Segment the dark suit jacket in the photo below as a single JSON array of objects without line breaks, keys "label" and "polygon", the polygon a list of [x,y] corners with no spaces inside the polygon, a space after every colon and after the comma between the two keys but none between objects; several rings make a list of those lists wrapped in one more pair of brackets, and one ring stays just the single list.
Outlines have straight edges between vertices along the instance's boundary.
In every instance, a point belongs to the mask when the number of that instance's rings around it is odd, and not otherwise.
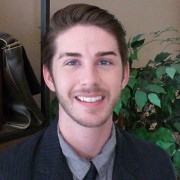
[{"label": "dark suit jacket", "polygon": [[[46,129],[41,131],[34,135],[24,142],[12,149],[4,153],[0,158],[0,180],[72,180],[72,174],[69,169],[64,156],[61,150],[57,134],[57,119]],[[113,171],[113,175],[112,180],[170,180],[176,179],[174,173],[171,162],[169,158],[164,151],[157,147],[146,142],[144,142],[125,132],[117,129],[117,139],[116,152]]]}]

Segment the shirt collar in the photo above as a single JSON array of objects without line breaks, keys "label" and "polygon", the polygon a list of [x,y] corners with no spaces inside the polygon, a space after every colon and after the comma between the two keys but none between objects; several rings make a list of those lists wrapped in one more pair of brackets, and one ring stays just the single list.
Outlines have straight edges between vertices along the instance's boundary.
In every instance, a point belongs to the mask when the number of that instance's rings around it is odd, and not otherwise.
[{"label": "shirt collar", "polygon": [[[84,158],[79,157],[77,154],[71,147],[64,139],[60,131],[59,126],[57,131],[61,148],[62,148],[62,151],[67,160],[68,165],[71,171],[76,178],[83,179],[87,173],[90,167],[90,164],[88,160]],[[114,161],[116,141],[115,128],[114,124],[113,123],[111,135],[110,137],[104,146],[100,154],[99,154],[91,160],[94,164],[98,172],[99,176],[103,176],[107,171],[110,164],[111,163]]]}]

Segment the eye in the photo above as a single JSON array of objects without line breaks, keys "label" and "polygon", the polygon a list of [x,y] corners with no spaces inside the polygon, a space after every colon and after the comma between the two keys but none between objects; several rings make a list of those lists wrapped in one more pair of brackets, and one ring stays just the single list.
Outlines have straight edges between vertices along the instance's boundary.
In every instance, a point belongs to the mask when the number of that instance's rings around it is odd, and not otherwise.
[{"label": "eye", "polygon": [[79,62],[76,60],[72,60],[68,61],[65,65],[70,66],[75,66],[79,65]]},{"label": "eye", "polygon": [[105,59],[101,59],[98,64],[101,65],[110,65],[113,64],[109,61]]}]

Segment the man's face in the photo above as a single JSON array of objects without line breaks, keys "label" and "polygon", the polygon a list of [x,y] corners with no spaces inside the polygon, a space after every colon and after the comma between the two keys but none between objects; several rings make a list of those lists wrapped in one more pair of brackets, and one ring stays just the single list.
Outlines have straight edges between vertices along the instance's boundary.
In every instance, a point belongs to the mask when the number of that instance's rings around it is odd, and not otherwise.
[{"label": "man's face", "polygon": [[128,80],[129,72],[128,66],[125,67],[123,76],[121,57],[119,52],[117,43],[115,39],[112,35],[97,26],[77,25],[58,35],[56,41],[55,40],[56,49],[52,65],[52,78],[47,68],[44,65],[44,78],[49,88],[53,91],[55,91],[59,100],[59,119],[66,120],[87,127],[97,127],[101,126],[107,122],[112,120],[112,113],[120,95],[121,90],[126,84]]}]

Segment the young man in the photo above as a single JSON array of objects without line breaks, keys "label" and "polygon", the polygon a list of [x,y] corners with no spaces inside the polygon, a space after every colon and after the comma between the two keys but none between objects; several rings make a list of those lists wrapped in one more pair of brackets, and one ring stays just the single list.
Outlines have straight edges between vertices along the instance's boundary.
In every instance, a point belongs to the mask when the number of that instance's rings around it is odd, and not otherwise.
[{"label": "young man", "polygon": [[[33,179],[38,180],[42,179],[77,180],[87,179],[110,180],[120,180],[118,179],[131,180],[135,179],[142,180],[176,179],[174,173],[170,159],[162,150],[148,143],[143,142],[123,131],[118,129],[112,120],[113,111],[122,90],[128,82],[129,72],[127,53],[127,49],[125,39],[125,32],[117,19],[106,11],[94,6],[82,4],[73,4],[55,13],[51,21],[50,28],[45,40],[43,51],[43,60],[44,64],[43,71],[45,81],[50,90],[56,92],[59,102],[59,114],[50,127],[38,133],[20,145],[6,153],[0,159],[0,180],[24,180]],[[93,171],[93,175],[89,176],[89,169]]]}]

